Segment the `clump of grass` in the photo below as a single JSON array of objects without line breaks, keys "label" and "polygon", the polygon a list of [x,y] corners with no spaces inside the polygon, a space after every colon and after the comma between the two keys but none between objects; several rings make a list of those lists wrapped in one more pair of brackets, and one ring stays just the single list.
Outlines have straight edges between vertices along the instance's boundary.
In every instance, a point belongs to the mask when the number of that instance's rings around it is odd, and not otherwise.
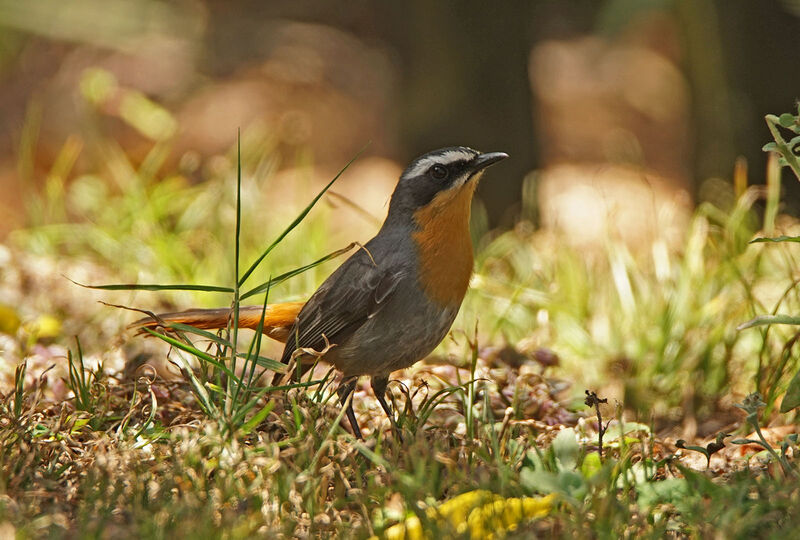
[{"label": "clump of grass", "polygon": [[590,253],[560,241],[556,233],[521,227],[497,237],[479,256],[477,280],[467,304],[470,313],[480,313],[483,328],[489,328],[488,342],[500,340],[554,349],[566,370],[577,375],[580,386],[596,387],[615,379],[624,387],[621,397],[626,406],[643,414],[706,418],[721,408],[729,393],[743,394],[752,390],[749,381],[752,376],[771,380],[760,391],[783,388],[770,373],[779,366],[786,333],[743,334],[736,327],[773,302],[779,294],[782,310],[800,309],[800,296],[794,285],[794,258],[788,248],[770,253],[747,244],[759,230],[775,230],[776,212],[767,212],[760,225],[752,204],[765,196],[767,207],[778,209],[779,178],[770,173],[768,187],[750,186],[728,211],[706,204],[699,206],[680,246],[671,247],[663,238],[656,238],[649,251],[634,251],[611,238]]},{"label": "clump of grass", "polygon": [[[16,388],[21,397],[0,402],[0,487],[14,504],[0,508],[0,518],[16,526],[19,534],[37,536],[105,533],[112,531],[137,536],[237,531],[235,535],[361,535],[385,530],[401,519],[390,507],[381,511],[383,501],[393,500],[405,510],[427,516],[424,508],[468,490],[486,489],[509,496],[522,496],[515,469],[536,439],[536,429],[531,424],[499,421],[507,405],[491,403],[492,388],[480,376],[488,367],[479,359],[471,370],[439,372],[423,366],[417,375],[429,381],[423,388],[407,379],[413,400],[408,406],[407,439],[402,446],[376,427],[378,406],[359,392],[357,409],[366,428],[367,443],[356,443],[339,425],[342,414],[328,377],[324,387],[290,389],[260,421],[255,413],[235,431],[203,411],[191,382],[166,382],[146,374],[133,382],[107,377],[85,387],[90,410],[78,410],[76,398],[59,404],[42,397],[48,381],[44,379],[25,389],[21,370]],[[472,436],[456,426],[465,422],[464,406],[474,407]],[[465,401],[470,383],[475,385],[475,403]],[[521,410],[528,406],[524,398],[515,404]],[[226,401],[213,396],[222,411]],[[459,384],[461,376],[471,381]]]},{"label": "clump of grass", "polygon": [[[325,186],[299,214],[255,260],[244,273],[240,273],[240,240],[242,228],[242,186],[241,147],[239,142],[236,193],[236,216],[233,249],[234,286],[229,288],[220,286],[141,284],[117,285],[93,285],[89,287],[101,290],[192,290],[204,292],[228,292],[232,294],[231,315],[226,331],[216,334],[186,325],[165,325],[164,329],[171,330],[174,336],[144,328],[146,332],[168,343],[175,352],[173,362],[191,388],[204,413],[220,422],[224,433],[233,436],[239,429],[249,432],[264,420],[274,407],[274,402],[265,399],[270,392],[317,385],[323,381],[312,381],[280,387],[256,386],[267,372],[284,373],[288,367],[275,360],[260,356],[262,332],[270,287],[304,272],[344,252],[340,250],[309,265],[293,270],[242,293],[241,287],[267,257],[303,220],[315,205],[354,160],[356,156]],[[239,307],[242,299],[264,293],[264,298],[261,319],[245,353],[239,353]],[[198,348],[188,335],[193,335],[209,342],[214,349],[212,354]],[[203,367],[196,373],[194,366],[198,364]],[[186,360],[183,353],[187,353],[193,361]]]}]

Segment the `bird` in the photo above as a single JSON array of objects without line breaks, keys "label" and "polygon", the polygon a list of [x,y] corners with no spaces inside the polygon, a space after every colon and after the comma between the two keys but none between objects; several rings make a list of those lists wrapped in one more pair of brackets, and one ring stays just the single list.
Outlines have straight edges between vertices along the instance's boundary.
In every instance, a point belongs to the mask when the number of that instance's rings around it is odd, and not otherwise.
[{"label": "bird", "polygon": [[[432,352],[449,332],[467,291],[473,270],[474,257],[469,225],[472,199],[479,181],[487,167],[509,157],[504,151],[483,153],[465,146],[454,146],[431,151],[413,160],[402,173],[390,199],[388,213],[378,233],[330,274],[307,301],[271,304],[265,308],[262,329],[265,335],[286,343],[280,360],[287,365],[295,358],[300,372],[314,365],[307,351],[324,351],[322,358],[343,374],[337,392],[356,439],[363,439],[350,397],[360,376],[370,376],[373,393],[399,437],[400,431],[385,396],[390,374],[414,364]],[[137,321],[133,326],[153,328],[164,323],[182,323],[205,329],[226,328],[232,309],[197,309],[165,314]],[[239,328],[258,329],[263,306],[242,306],[239,311]]]}]

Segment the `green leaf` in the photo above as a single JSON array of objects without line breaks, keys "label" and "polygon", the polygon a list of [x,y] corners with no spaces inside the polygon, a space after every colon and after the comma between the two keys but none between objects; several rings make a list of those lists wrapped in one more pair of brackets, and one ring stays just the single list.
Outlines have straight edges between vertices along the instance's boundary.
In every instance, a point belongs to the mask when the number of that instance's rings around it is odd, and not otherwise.
[{"label": "green leaf", "polygon": [[232,342],[214,333],[181,323],[169,323],[164,326],[170,329],[181,331],[198,335],[218,344],[223,347],[233,348]]},{"label": "green leaf", "polygon": [[559,462],[562,470],[572,470],[576,468],[580,451],[580,447],[577,441],[575,430],[571,428],[567,428],[560,431],[553,441],[552,446],[555,456]]},{"label": "green leaf", "polygon": [[742,445],[747,445],[752,444],[761,445],[761,442],[758,440],[743,438],[738,438],[731,441],[730,440],[731,444]]},{"label": "green leaf", "polygon": [[[258,357],[254,357],[257,364],[261,367],[274,371],[282,373],[286,373],[287,366],[281,362],[276,360],[260,356],[256,356]],[[240,358],[251,359],[252,357],[244,353],[237,353],[237,357]]]},{"label": "green leaf", "polygon": [[800,406],[800,371],[798,371],[789,383],[787,390],[780,407],[780,412],[785,413]]},{"label": "green leaf", "polygon": [[587,490],[586,481],[577,471],[571,470],[566,471],[560,471],[557,476],[560,491],[578,500],[583,499]]},{"label": "green leaf", "polygon": [[75,421],[75,422],[72,427],[70,432],[74,434],[75,433],[76,433],[90,422],[90,418],[80,418]]},{"label": "green leaf", "polygon": [[776,314],[778,315],[764,315],[758,316],[748,321],[737,326],[737,330],[742,330],[755,327],[774,324],[779,324],[800,325],[800,317]]},{"label": "green leaf", "polygon": [[244,434],[248,434],[260,424],[269,414],[275,406],[275,401],[269,401],[266,405],[255,414],[246,422],[241,426],[241,430]]},{"label": "green leaf", "polygon": [[534,470],[530,468],[523,468],[520,472],[520,481],[523,487],[530,492],[536,492],[546,494],[557,492],[561,492],[561,487],[557,473],[540,470]]},{"label": "green leaf", "polygon": [[588,479],[594,476],[602,467],[602,463],[598,452],[591,452],[586,455],[581,465],[581,474]]},{"label": "green leaf", "polygon": [[685,445],[681,447],[678,448],[684,448],[682,449],[690,450],[701,453],[707,456],[708,456],[708,451],[704,447],[693,445]]},{"label": "green leaf", "polygon": [[783,113],[778,117],[778,122],[782,127],[786,128],[790,128],[797,123],[797,118],[790,113]]},{"label": "green leaf", "polygon": [[222,387],[213,383],[207,381],[205,384],[206,387],[212,391],[219,394],[224,395],[225,395],[225,389]]},{"label": "green leaf", "polygon": [[779,152],[778,147],[775,142],[770,142],[766,144],[762,147],[762,151],[767,152]]},{"label": "green leaf", "polygon": [[790,236],[782,235],[778,237],[764,237],[753,239],[748,243],[763,243],[770,242],[774,243],[789,242],[800,242],[800,236]]},{"label": "green leaf", "polygon": [[664,480],[652,482],[648,482],[637,486],[638,497],[637,498],[637,503],[640,508],[648,509],[660,504],[666,503],[675,505],[686,500],[692,491],[685,478],[669,478]]}]

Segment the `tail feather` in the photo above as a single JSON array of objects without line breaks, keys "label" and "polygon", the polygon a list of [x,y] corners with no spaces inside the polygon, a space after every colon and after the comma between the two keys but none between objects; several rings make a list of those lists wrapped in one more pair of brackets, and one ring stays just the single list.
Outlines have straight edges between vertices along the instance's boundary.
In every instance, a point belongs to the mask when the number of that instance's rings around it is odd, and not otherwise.
[{"label": "tail feather", "polygon": [[[269,337],[281,342],[286,342],[296,318],[305,302],[287,302],[285,303],[267,305],[266,310],[259,306],[240,306],[239,311],[238,327],[258,330],[263,310],[264,316],[263,333]],[[221,329],[227,326],[232,315],[232,310],[227,307],[217,309],[192,309],[186,311],[158,314],[156,319],[149,317],[141,319],[131,324],[130,328],[142,329],[147,328],[153,329],[164,324],[179,323],[188,325],[201,329]]]}]

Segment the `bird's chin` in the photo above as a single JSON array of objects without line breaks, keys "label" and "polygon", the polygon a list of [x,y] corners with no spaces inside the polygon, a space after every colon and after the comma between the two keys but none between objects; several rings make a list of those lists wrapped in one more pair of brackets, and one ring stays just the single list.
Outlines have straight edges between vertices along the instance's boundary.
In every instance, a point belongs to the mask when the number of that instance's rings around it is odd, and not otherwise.
[{"label": "bird's chin", "polygon": [[473,190],[476,187],[480,180],[483,176],[484,172],[483,170],[477,172],[468,178],[461,187],[468,186],[472,186]]}]

